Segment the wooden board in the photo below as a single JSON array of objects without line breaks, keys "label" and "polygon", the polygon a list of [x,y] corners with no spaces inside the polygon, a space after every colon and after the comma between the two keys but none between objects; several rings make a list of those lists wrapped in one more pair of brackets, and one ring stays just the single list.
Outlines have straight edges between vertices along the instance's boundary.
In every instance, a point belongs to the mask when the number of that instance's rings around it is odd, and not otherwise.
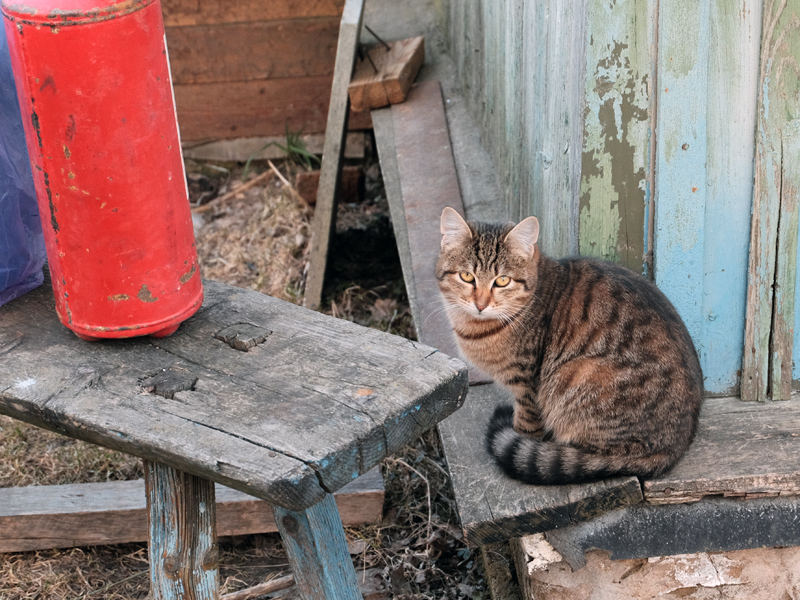
[{"label": "wooden board", "polygon": [[[286,135],[280,136],[240,138],[229,140],[221,140],[205,143],[182,143],[184,158],[197,160],[246,162],[250,158],[262,160],[287,158],[286,153],[277,146],[286,146]],[[347,132],[344,158],[364,159],[365,154],[366,141],[364,132]],[[324,134],[304,134],[299,137],[309,153],[321,155],[324,141]]]},{"label": "wooden board", "polygon": [[[181,138],[184,142],[258,136],[285,136],[287,124],[290,131],[308,134],[324,132],[331,94],[331,76],[233,82],[225,82],[174,86]],[[348,121],[351,130],[372,128],[369,113],[352,113]]]},{"label": "wooden board", "polygon": [[278,20],[320,17],[341,17],[345,0],[305,0],[301,2],[294,0],[237,0],[233,3],[220,0],[162,0],[162,7],[165,26],[184,26]]},{"label": "wooden board", "polygon": [[612,4],[600,1],[589,1],[588,6],[586,41],[587,63],[584,86],[587,110],[584,118],[579,227],[579,250],[581,255],[597,257],[618,262],[637,272],[645,272],[646,204],[652,181],[649,154],[651,139],[651,86],[649,82],[652,60],[655,4],[646,0],[627,0]]},{"label": "wooden board", "polygon": [[[0,552],[18,552],[78,546],[143,542],[148,539],[144,484],[143,480],[14,488],[0,488]],[[221,485],[216,484],[217,532],[219,536],[244,535],[277,531],[271,506],[265,501]],[[385,489],[380,470],[376,467],[346,485],[334,494],[342,521],[347,527],[381,522]]]},{"label": "wooden board", "polygon": [[[207,281],[203,308],[168,339],[137,338],[89,344],[81,341],[57,322],[51,290],[46,285],[4,306],[0,347],[0,412],[77,438],[114,448],[218,482],[290,509],[302,509],[319,501],[326,492],[334,491],[422,433],[461,405],[467,382],[464,364],[421,344],[318,314],[258,293]],[[146,393],[145,382],[166,369],[181,369],[197,381],[191,391],[176,392],[172,400]],[[264,342],[242,353],[215,337],[219,331],[240,324],[269,332]]]},{"label": "wooden board", "polygon": [[335,218],[340,180],[340,171],[345,134],[349,126],[350,105],[347,88],[353,73],[363,17],[364,0],[347,0],[344,9],[340,26],[334,74],[329,96],[330,102],[325,131],[325,140],[317,198],[317,205],[315,209],[309,253],[309,265],[306,277],[304,305],[316,310],[321,304],[331,236],[335,228]]},{"label": "wooden board", "polygon": [[242,23],[203,25],[188,27],[171,27],[166,29],[171,72],[174,84],[211,83],[215,82],[332,76],[339,26],[338,17],[281,21],[257,21]]},{"label": "wooden board", "polygon": [[[773,338],[773,310],[779,223],[781,216],[789,217],[796,209],[796,198],[786,198],[787,203],[795,203],[789,211],[783,207],[783,191],[784,161],[795,178],[790,187],[797,188],[797,158],[793,150],[784,158],[783,132],[800,108],[800,104],[794,92],[800,84],[800,34],[795,6],[789,7],[787,3],[770,0],[764,3],[756,128],[755,172],[750,242],[750,258],[748,270],[747,313],[742,370],[741,394],[743,399],[762,401],[770,397],[770,365],[778,360],[777,393],[774,399],[780,399],[788,386],[781,386],[780,364],[787,372],[791,364],[792,348],[781,347],[772,361],[770,343]],[[785,304],[778,312],[783,329],[794,326],[795,315],[787,316]],[[783,268],[782,285],[791,285],[787,279],[788,269]],[[790,337],[786,331],[777,331],[777,338],[786,340]]]},{"label": "wooden board", "polygon": [[622,477],[589,484],[562,486],[532,486],[510,479],[499,470],[483,446],[486,425],[497,402],[511,402],[507,394],[493,384],[471,388],[463,408],[441,423],[439,427],[460,515],[462,531],[468,544],[479,546],[582,522],[612,510],[640,502],[643,497],[637,477]]},{"label": "wooden board", "polygon": [[411,90],[406,102],[391,107],[392,114],[395,151],[413,278],[407,285],[414,285],[418,311],[414,316],[419,339],[449,354],[459,355],[449,322],[443,310],[441,295],[435,275],[435,264],[440,248],[440,219],[443,208],[449,206],[463,214],[458,178],[452,153],[440,85],[438,81],[429,81],[420,84]]},{"label": "wooden board", "polygon": [[663,477],[643,482],[645,501],[654,504],[694,502],[704,497],[716,495],[742,497],[753,497],[787,495],[800,495],[800,397],[795,396],[788,402],[759,404],[742,402],[735,398],[708,398],[704,401],[697,435],[690,449],[676,466]]},{"label": "wooden board", "polygon": [[365,51],[369,56],[359,61],[348,90],[352,110],[359,111],[378,108],[403,102],[424,61],[424,37],[416,37],[388,43],[388,47],[378,45]]}]

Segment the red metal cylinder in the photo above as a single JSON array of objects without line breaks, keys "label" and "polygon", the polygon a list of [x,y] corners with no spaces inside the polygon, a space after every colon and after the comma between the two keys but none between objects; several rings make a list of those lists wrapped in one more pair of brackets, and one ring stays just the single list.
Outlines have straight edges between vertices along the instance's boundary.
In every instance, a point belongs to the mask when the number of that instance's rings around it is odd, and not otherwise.
[{"label": "red metal cylinder", "polygon": [[45,234],[48,258],[60,321],[83,338],[129,337],[139,335],[168,335],[201,306],[202,292],[159,0],[130,0],[114,4],[103,0],[2,0],[1,4]]}]

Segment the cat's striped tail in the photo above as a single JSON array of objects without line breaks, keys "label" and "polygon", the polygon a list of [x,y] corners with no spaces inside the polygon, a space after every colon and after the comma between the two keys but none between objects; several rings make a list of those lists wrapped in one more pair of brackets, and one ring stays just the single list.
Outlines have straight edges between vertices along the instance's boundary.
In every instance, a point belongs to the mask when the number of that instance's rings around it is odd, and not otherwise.
[{"label": "cat's striped tail", "polygon": [[486,446],[489,453],[509,477],[531,484],[540,485],[561,485],[591,481],[624,474],[631,475],[650,476],[664,471],[668,465],[656,464],[662,462],[652,457],[635,458],[630,457],[602,455],[586,452],[566,444],[534,438],[519,434],[513,428],[513,406],[502,405],[497,407],[490,421],[486,437]]}]

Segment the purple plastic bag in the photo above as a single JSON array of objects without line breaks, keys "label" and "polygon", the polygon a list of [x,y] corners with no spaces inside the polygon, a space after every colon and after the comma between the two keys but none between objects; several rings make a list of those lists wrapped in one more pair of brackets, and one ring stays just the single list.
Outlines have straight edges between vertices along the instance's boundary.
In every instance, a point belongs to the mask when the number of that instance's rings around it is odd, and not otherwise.
[{"label": "purple plastic bag", "polygon": [[0,18],[0,306],[41,285],[43,281],[42,267],[46,258],[44,241],[20,112],[6,38],[4,25]]}]

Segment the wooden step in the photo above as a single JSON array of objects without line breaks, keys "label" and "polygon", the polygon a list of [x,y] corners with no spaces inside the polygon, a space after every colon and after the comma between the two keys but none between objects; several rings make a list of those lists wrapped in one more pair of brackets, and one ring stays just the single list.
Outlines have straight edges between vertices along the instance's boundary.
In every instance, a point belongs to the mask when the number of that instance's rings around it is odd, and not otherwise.
[{"label": "wooden step", "polygon": [[[469,544],[480,545],[583,523],[618,508],[640,504],[689,503],[712,497],[758,498],[768,496],[797,497],[800,493],[800,398],[774,403],[743,403],[737,398],[709,398],[705,401],[695,442],[675,468],[661,478],[641,482],[635,477],[621,477],[591,484],[564,486],[529,486],[503,476],[481,444],[489,417],[496,403],[512,401],[505,391],[495,384],[471,388],[463,407],[439,425],[465,538]],[[422,83],[412,90],[404,104],[372,112],[376,139],[409,297],[421,340],[444,351],[456,352],[445,318],[434,316],[441,300],[432,273],[439,245],[438,217],[444,204],[460,209],[459,185],[468,187],[470,182],[458,179],[456,173],[469,179],[469,170],[458,170],[449,141],[433,123],[447,123],[438,83]],[[789,528],[796,533],[794,543],[800,544],[800,533],[789,517],[774,532]],[[645,540],[655,556],[661,551],[654,540]],[[773,545],[786,543],[785,537],[770,534]],[[721,514],[719,527],[734,526]],[[473,210],[469,218],[482,219],[481,209]],[[779,514],[794,515],[790,509]]]}]

